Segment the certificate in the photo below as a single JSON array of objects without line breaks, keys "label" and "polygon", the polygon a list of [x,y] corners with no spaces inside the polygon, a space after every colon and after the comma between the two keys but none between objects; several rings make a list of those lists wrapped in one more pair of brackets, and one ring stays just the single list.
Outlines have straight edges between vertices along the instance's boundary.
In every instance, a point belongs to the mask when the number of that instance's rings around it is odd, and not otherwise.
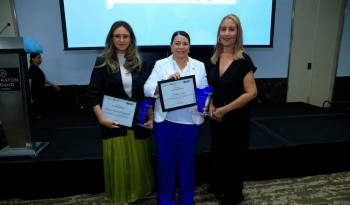
[{"label": "certificate", "polygon": [[188,107],[196,105],[196,99],[195,90],[196,88],[195,79],[194,75],[189,76],[183,77],[178,80],[169,80],[159,81],[158,84],[160,96],[160,100],[163,112],[166,111],[170,111],[186,107]]},{"label": "certificate", "polygon": [[114,121],[119,124],[124,126],[131,127],[132,127],[133,120],[136,108],[137,103],[133,101],[127,100],[122,99],[104,95],[103,99],[102,108],[102,112],[104,116],[106,119]]}]

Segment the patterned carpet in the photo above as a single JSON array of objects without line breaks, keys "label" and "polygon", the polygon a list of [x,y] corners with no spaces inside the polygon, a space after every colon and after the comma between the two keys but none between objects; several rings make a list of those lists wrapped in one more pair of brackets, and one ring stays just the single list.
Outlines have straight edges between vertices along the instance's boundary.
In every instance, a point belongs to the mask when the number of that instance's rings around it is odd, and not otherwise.
[{"label": "patterned carpet", "polygon": [[[282,205],[286,204],[290,205],[307,204],[313,205],[314,204],[321,205],[325,204],[344,205],[350,205],[350,172],[342,172],[326,175],[321,175],[298,178],[290,178],[261,181],[250,181],[245,183],[244,193],[245,199],[240,205]],[[27,201],[16,199],[4,201],[0,201],[0,205],[85,205],[108,205],[110,204],[103,193],[95,195],[87,194],[62,198],[33,200]],[[214,205],[218,204],[217,200],[213,195],[206,192],[207,185],[202,185],[196,188],[196,193],[195,197],[196,205]],[[152,205],[156,204],[156,195],[152,195],[141,201],[133,203],[135,205]]]}]

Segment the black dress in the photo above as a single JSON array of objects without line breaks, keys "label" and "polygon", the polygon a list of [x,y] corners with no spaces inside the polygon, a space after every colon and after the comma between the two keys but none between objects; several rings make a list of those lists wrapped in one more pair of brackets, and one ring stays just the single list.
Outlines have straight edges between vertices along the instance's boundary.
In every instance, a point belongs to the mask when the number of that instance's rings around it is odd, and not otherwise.
[{"label": "black dress", "polygon": [[[220,194],[224,192],[224,198],[231,199],[234,199],[242,197],[243,181],[243,169],[249,144],[250,117],[249,104],[241,108],[229,112],[224,115],[221,123],[214,120],[211,121],[212,135],[212,142],[211,146],[213,159],[213,171],[212,176],[215,177],[211,185],[215,192]],[[248,55],[244,53],[244,58],[234,61],[221,76],[219,72],[220,58],[215,66],[214,64],[209,71],[209,75],[208,79],[209,83],[213,88],[213,103],[216,108],[224,106],[230,103],[244,93],[244,87],[243,80],[247,73],[256,69]]]},{"label": "black dress", "polygon": [[45,91],[46,78],[44,73],[37,65],[33,64],[31,64],[27,73],[27,78],[32,80],[31,89],[31,96],[34,102],[33,105],[34,112],[39,113],[37,114],[42,114],[45,104],[44,102],[46,98],[46,89]]}]

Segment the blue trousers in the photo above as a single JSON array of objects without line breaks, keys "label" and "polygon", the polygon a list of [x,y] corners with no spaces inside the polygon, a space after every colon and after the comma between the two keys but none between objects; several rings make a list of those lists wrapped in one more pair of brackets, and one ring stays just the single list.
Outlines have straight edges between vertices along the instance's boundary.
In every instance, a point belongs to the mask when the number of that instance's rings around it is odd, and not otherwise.
[{"label": "blue trousers", "polygon": [[157,181],[158,201],[158,205],[176,205],[176,180],[178,175],[179,181],[179,185],[180,205],[192,205],[193,201],[195,181],[195,159],[196,147],[200,129],[200,125],[191,125],[175,123],[167,121],[164,121],[160,123],[155,123],[156,150],[157,152]]}]

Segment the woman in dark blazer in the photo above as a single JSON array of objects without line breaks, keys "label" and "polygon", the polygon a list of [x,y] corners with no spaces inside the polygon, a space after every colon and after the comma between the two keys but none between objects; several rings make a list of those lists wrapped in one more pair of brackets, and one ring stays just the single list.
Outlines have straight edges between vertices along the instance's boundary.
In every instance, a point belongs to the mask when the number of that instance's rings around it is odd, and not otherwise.
[{"label": "woman in dark blazer", "polygon": [[144,197],[153,191],[154,183],[153,169],[151,160],[150,141],[148,137],[150,133],[146,128],[151,129],[153,125],[152,112],[149,112],[149,119],[142,127],[135,125],[131,128],[124,127],[116,122],[105,118],[101,109],[103,97],[104,95],[129,100],[139,101],[144,98],[143,91],[143,85],[149,73],[139,57],[136,45],[136,39],[133,31],[131,27],[127,22],[121,21],[117,21],[111,27],[106,39],[105,48],[101,56],[98,57],[92,72],[89,88],[93,110],[101,126],[103,141],[103,154],[105,185],[105,190],[108,198],[114,203],[120,203],[127,204]]}]

